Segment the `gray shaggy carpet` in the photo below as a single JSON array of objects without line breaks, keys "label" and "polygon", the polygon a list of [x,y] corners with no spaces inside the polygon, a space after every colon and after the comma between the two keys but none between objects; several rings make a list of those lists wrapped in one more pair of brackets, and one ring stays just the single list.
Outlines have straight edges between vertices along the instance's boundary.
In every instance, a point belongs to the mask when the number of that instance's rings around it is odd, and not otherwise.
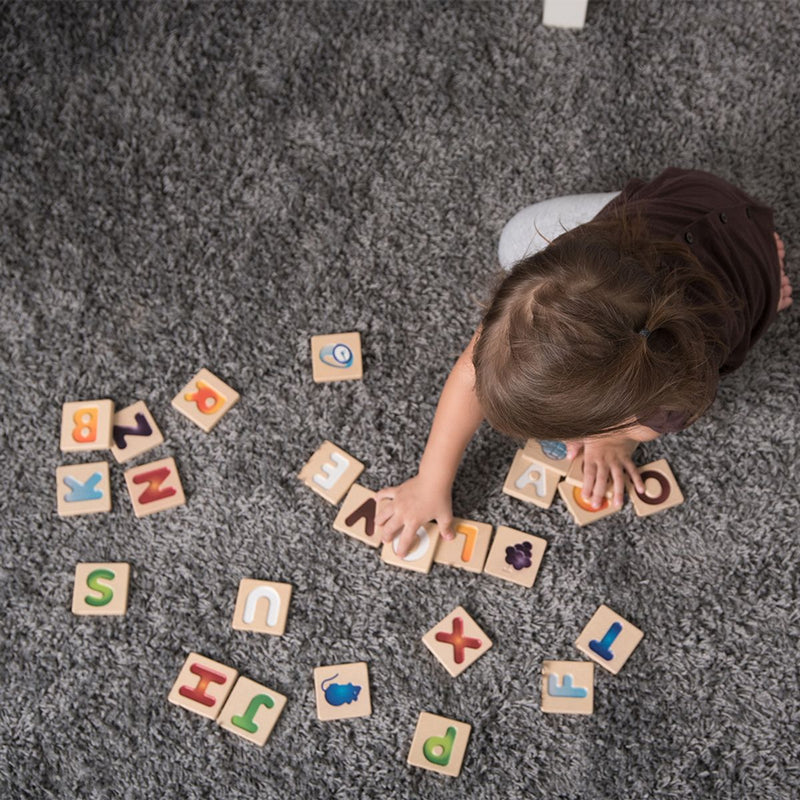
[{"label": "gray shaggy carpet", "polygon": [[[531,589],[438,565],[426,576],[384,566],[375,551],[331,529],[336,510],[296,480],[300,468],[326,438],[367,464],[360,482],[374,490],[413,475],[444,377],[474,328],[495,268],[498,231],[518,207],[554,195],[619,188],[630,176],[652,177],[669,164],[715,171],[773,206],[795,282],[800,226],[797,166],[800,152],[800,5],[790,0],[688,4],[679,0],[591,0],[584,31],[543,28],[540,1],[53,2],[22,0],[0,4],[0,455],[3,464],[0,691],[0,795],[11,798],[797,798],[800,783],[798,733],[798,323],[795,309],[783,314],[739,371],[724,381],[713,409],[690,429],[646,446],[638,459],[668,458],[687,497],[684,505],[642,520],[631,509],[580,530],[560,501],[544,512],[500,492],[517,444],[483,427],[465,455],[453,494],[456,515],[532,532],[549,542],[539,577]],[[186,506],[137,520],[119,466],[108,453],[114,502],[112,513],[62,519],[56,514],[55,469],[99,456],[59,452],[61,404],[102,396],[122,406],[145,399],[167,440],[149,458],[175,456],[187,495]],[[289,697],[285,709],[263,750],[165,700],[187,654],[198,651]],[[594,715],[586,717],[544,715],[539,709],[541,661],[580,658],[572,643],[600,603],[607,603],[646,633],[618,677],[598,669]],[[446,778],[405,764],[416,720],[422,709],[470,723],[473,729],[460,778]],[[317,721],[311,673],[316,666],[362,660],[369,662],[373,715],[344,722]],[[132,567],[128,614],[122,617],[77,617],[70,610],[75,565],[82,561],[127,561]],[[421,636],[460,603],[494,640],[494,647],[458,678],[451,678],[421,643]],[[289,582],[295,588],[285,636],[253,635],[230,628],[237,587],[243,576]],[[203,366],[239,390],[242,400],[209,435],[171,409],[170,399]],[[309,338],[347,329],[362,333],[364,380],[321,385],[311,382]]]}]

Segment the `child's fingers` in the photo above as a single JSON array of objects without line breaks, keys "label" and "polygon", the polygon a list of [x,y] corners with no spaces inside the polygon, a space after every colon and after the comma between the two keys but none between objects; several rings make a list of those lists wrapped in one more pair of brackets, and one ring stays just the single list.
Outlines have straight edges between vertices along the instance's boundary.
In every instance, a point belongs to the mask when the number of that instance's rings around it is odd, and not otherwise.
[{"label": "child's fingers", "polygon": [[613,489],[613,495],[612,500],[614,507],[621,508],[624,500],[624,490],[625,482],[624,471],[621,465],[613,465],[611,469]]},{"label": "child's fingers", "polygon": [[583,448],[583,445],[581,441],[568,441],[565,442],[567,449],[567,458],[572,459],[576,458],[580,453]]},{"label": "child's fingers", "polygon": [[456,536],[452,528],[452,518],[445,517],[437,518],[438,528],[441,536],[445,541],[450,541]]},{"label": "child's fingers", "polygon": [[403,528],[395,547],[395,552],[403,559],[411,549],[416,539],[416,533],[419,527],[418,524],[411,525],[407,523]]},{"label": "child's fingers", "polygon": [[645,494],[645,485],[642,479],[637,466],[633,462],[632,460],[627,460],[624,464],[626,472],[628,473],[635,489],[639,494]]}]

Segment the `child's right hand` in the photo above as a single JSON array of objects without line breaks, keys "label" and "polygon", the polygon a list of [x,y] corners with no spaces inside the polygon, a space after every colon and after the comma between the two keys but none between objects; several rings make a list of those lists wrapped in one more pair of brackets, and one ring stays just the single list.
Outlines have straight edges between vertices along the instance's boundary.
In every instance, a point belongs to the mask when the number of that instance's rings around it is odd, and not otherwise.
[{"label": "child's right hand", "polygon": [[418,528],[433,519],[437,522],[440,534],[446,540],[453,540],[451,488],[449,484],[441,484],[423,477],[419,474],[397,486],[384,488],[375,495],[379,510],[376,520],[377,525],[382,529],[382,541],[387,542],[400,535],[396,551],[399,556],[404,557],[412,547]]}]

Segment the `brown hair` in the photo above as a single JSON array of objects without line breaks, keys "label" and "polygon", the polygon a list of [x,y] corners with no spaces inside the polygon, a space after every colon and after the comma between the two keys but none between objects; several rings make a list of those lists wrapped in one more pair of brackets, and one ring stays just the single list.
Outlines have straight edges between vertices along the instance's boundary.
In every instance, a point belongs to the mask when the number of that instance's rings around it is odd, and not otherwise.
[{"label": "brown hair", "polygon": [[473,356],[477,394],[489,423],[501,432],[524,438],[573,439],[621,430],[631,423],[659,412],[685,412],[688,423],[701,415],[713,400],[725,349],[719,335],[733,309],[720,284],[707,273],[684,244],[651,237],[642,219],[627,217],[623,211],[612,217],[590,222],[561,235],[541,251],[517,263],[498,285],[485,313]]}]

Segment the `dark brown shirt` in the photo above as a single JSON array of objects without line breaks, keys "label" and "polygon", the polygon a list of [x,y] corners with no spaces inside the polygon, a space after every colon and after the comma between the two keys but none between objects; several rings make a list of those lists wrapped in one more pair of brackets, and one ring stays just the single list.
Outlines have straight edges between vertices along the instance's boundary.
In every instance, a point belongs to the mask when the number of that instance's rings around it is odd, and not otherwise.
[{"label": "dark brown shirt", "polygon": [[[641,216],[654,236],[687,243],[701,264],[720,281],[724,290],[738,302],[731,322],[721,334],[727,350],[720,367],[720,376],[732,371],[742,364],[748,351],[776,317],[780,285],[780,271],[775,240],[772,210],[726,181],[707,172],[669,168],[651,181],[631,179],[619,195],[600,211],[597,218],[617,213],[624,207],[625,212]],[[676,431],[685,427],[688,415],[676,412],[657,412],[640,422],[661,433]]]}]

